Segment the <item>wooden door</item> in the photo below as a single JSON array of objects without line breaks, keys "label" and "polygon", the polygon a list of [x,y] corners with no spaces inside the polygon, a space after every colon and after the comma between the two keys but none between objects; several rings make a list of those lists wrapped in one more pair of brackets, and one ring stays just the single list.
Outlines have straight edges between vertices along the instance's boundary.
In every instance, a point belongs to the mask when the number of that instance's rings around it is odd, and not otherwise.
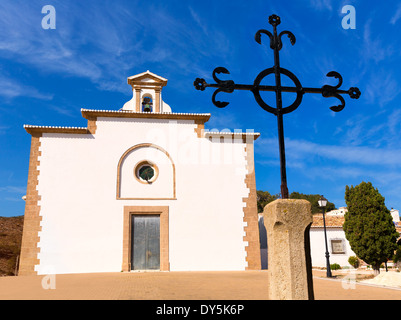
[{"label": "wooden door", "polygon": [[160,215],[133,215],[132,217],[131,240],[132,245],[131,252],[131,270],[160,270]]}]

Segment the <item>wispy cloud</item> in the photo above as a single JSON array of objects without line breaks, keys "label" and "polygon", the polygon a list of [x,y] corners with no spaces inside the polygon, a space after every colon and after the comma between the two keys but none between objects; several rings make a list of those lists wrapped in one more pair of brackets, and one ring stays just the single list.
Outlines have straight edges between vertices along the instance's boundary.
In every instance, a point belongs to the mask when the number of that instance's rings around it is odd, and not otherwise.
[{"label": "wispy cloud", "polygon": [[332,1],[330,0],[311,0],[309,4],[310,4],[310,6],[316,10],[320,11],[325,10],[333,11]]},{"label": "wispy cloud", "polygon": [[22,198],[14,197],[6,197],[3,199],[7,201],[18,202],[23,202]]},{"label": "wispy cloud", "polygon": [[401,143],[401,137],[399,133],[401,130],[401,112],[398,108],[392,111],[381,109],[375,113],[369,114],[357,114],[351,117],[344,123],[336,129],[334,135],[343,142],[343,144],[351,146],[368,145],[377,148],[397,149]]},{"label": "wispy cloud", "polygon": [[23,202],[22,197],[22,196],[26,194],[26,187],[6,186],[2,186],[4,187],[0,187],[0,190],[1,198],[7,201],[16,202]]},{"label": "wispy cloud", "polygon": [[360,49],[361,55],[364,63],[368,62],[369,63],[373,61],[377,63],[386,59],[393,55],[397,51],[393,49],[392,42],[385,42],[385,41],[381,34],[377,33],[372,33],[371,28],[373,22],[373,18],[368,19],[363,27],[363,44]]},{"label": "wispy cloud", "polygon": [[[372,72],[367,82],[365,96],[367,101],[372,104],[376,104],[382,107],[396,98],[401,91],[399,84],[392,72],[388,70],[380,70],[375,72]],[[380,81],[377,80],[380,79]]]},{"label": "wispy cloud", "polygon": [[[336,161],[347,164],[370,165],[383,165],[395,167],[401,167],[401,163],[399,160],[401,157],[401,150],[390,148],[380,148],[382,149],[360,146],[323,145],[303,140],[295,140],[286,138],[285,142],[286,148],[286,153],[288,157],[294,160],[300,160],[308,162],[313,160],[313,157],[318,157]],[[258,145],[255,152],[261,152],[260,155],[266,155],[269,157],[278,155],[275,151],[266,153],[266,150],[275,150],[277,143],[276,139],[259,138]]]},{"label": "wispy cloud", "polygon": [[[53,30],[42,30],[41,25],[42,16],[37,6],[27,2],[5,2],[0,3],[0,23],[2,27],[2,36],[0,40],[0,57],[26,64],[39,70],[43,73],[56,73],[66,76],[74,76],[87,78],[101,87],[109,81],[117,78],[124,79],[128,74],[121,75],[128,69],[128,61],[121,58],[131,47],[126,33],[122,33],[121,30],[128,29],[128,25],[122,28],[121,21],[130,21],[125,17],[130,14],[123,10],[111,10],[107,12],[103,12],[96,7],[74,4],[64,4],[60,2],[55,4],[57,21],[57,28]],[[3,89],[3,94],[10,96],[17,94],[11,88]]]},{"label": "wispy cloud", "polygon": [[4,134],[11,128],[8,126],[1,126],[0,124],[0,134]]},{"label": "wispy cloud", "polygon": [[53,97],[53,95],[39,92],[37,89],[31,86],[25,85],[19,82],[19,80],[10,78],[4,75],[0,75],[0,95],[10,102],[13,98],[20,97],[29,97],[38,99],[43,100],[51,100]]},{"label": "wispy cloud", "polygon": [[401,4],[400,4],[392,17],[390,20],[390,23],[394,25],[401,17]]},{"label": "wispy cloud", "polygon": [[21,194],[25,194],[26,190],[26,187],[7,186],[6,186],[2,186],[4,187],[0,187],[0,191],[2,192],[15,193]]},{"label": "wispy cloud", "polygon": [[399,109],[395,109],[388,117],[388,122],[387,122],[389,133],[394,136],[397,135],[401,132],[401,110]]},{"label": "wispy cloud", "polygon": [[216,129],[220,131],[227,129],[231,131],[233,131],[238,128],[241,128],[240,122],[233,113],[226,113],[222,114],[214,114],[206,124],[206,127],[211,130]]},{"label": "wispy cloud", "polygon": [[74,117],[75,115],[75,114],[71,109],[71,108],[66,107],[62,107],[54,105],[50,105],[49,108],[53,110],[62,115],[64,115],[70,117]]},{"label": "wispy cloud", "polygon": [[[189,65],[196,65],[191,69],[199,68],[199,64],[194,64],[194,60],[200,60],[214,54],[223,57],[230,54],[229,40],[218,30],[210,30],[214,37],[209,37],[207,43],[198,40],[209,33],[201,15],[189,6],[188,10],[193,23],[188,25],[188,19],[178,19],[162,7],[133,4],[130,8],[118,1],[100,6],[85,2],[67,3],[56,0],[53,4],[56,10],[57,26],[55,30],[42,30],[41,25],[41,14],[37,5],[30,2],[5,1],[0,3],[0,24],[2,28],[2,36],[0,40],[0,58],[13,60],[37,69],[42,73],[59,74],[63,76],[71,76],[89,79],[101,89],[129,93],[129,88],[126,84],[126,77],[131,75],[132,70],[143,71],[143,65],[154,64],[163,65],[166,70],[187,74]],[[13,96],[15,93],[9,88],[3,90],[3,95]],[[210,46],[215,47],[214,51],[210,51]]]},{"label": "wispy cloud", "polygon": [[191,15],[191,16],[197,24],[201,29],[206,36],[209,34],[207,27],[207,24],[204,22],[202,22],[200,17],[190,5],[189,7],[189,11]]},{"label": "wispy cloud", "polygon": [[[400,148],[380,148],[355,146],[330,145],[320,144],[298,139],[286,139],[287,168],[294,171],[292,177],[296,174],[305,177],[305,181],[298,182],[293,187],[301,191],[303,187],[312,190],[326,188],[327,192],[338,197],[334,202],[338,205],[344,205],[343,201],[338,196],[344,192],[345,185],[357,184],[363,181],[371,181],[388,199],[389,205],[393,206],[398,202],[400,187],[401,174],[399,173],[401,152]],[[255,162],[265,167],[279,167],[277,141],[273,139],[259,138],[256,142],[255,154],[256,152]],[[307,186],[308,182],[312,183]]]}]

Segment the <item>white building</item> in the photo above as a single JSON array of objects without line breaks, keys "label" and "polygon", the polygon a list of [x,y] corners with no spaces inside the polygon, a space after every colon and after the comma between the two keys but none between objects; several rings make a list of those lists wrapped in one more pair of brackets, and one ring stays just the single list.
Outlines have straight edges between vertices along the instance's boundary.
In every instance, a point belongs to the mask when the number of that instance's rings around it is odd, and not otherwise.
[{"label": "white building", "polygon": [[348,211],[349,210],[345,207],[339,207],[338,209],[332,210],[327,212],[326,215],[327,216],[344,216]]},{"label": "white building", "polygon": [[[343,230],[343,225],[345,220],[344,215],[348,210],[344,207],[341,207],[337,210],[330,211],[332,214],[327,213],[325,217],[328,246],[330,257],[330,264],[336,263],[343,267],[346,266],[350,266],[348,262],[348,257],[357,255],[352,250]],[[310,231],[311,254],[312,260],[312,266],[317,267],[326,267],[324,230],[323,225],[323,218],[321,214],[313,216],[313,222]],[[400,220],[398,210],[391,209],[391,213],[396,227],[397,232],[401,232],[398,225]]]},{"label": "white building", "polygon": [[112,272],[139,270],[183,271],[260,269],[260,259],[254,164],[254,141],[260,134],[253,133],[206,132],[203,125],[211,118],[209,114],[174,113],[162,98],[161,92],[167,80],[148,71],[127,79],[133,90],[133,97],[121,109],[109,110],[81,110],[82,115],[88,122],[87,127],[56,127],[25,125],[25,130],[32,135],[24,226],[19,275],[30,274]]},{"label": "white building", "polygon": [[397,223],[400,222],[400,217],[399,210],[398,210],[391,208],[390,212],[392,216],[393,220],[393,222]]},{"label": "white building", "polygon": [[[328,251],[330,255],[330,264],[338,263],[341,267],[350,266],[347,259],[351,256],[356,256],[356,254],[352,251],[349,243],[345,236],[345,232],[343,231],[344,215],[327,215],[325,216]],[[323,221],[323,216],[321,214],[313,216],[313,222],[310,229],[310,241],[312,265],[314,267],[326,267],[326,259],[325,252],[326,252]]]}]

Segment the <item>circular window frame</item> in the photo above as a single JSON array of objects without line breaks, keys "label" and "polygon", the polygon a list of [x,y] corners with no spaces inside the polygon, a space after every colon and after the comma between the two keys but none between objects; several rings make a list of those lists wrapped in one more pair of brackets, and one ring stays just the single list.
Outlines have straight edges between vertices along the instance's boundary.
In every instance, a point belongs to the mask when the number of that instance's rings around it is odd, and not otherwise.
[{"label": "circular window frame", "polygon": [[[148,160],[144,160],[137,163],[134,168],[134,176],[137,181],[143,184],[150,184],[154,183],[157,179],[159,174],[159,170],[156,164]],[[139,175],[139,170],[145,166],[150,166],[154,171],[154,175],[151,179],[147,181],[142,179]]]}]

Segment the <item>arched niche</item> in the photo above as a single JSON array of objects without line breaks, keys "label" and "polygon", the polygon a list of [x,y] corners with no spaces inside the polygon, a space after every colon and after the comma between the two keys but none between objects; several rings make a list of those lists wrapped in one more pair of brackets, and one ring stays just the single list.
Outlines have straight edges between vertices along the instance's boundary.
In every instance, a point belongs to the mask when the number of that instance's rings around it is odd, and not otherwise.
[{"label": "arched niche", "polygon": [[142,95],[141,104],[140,109],[141,107],[141,112],[150,112],[150,113],[154,112],[154,107],[153,96],[151,95],[152,94],[146,93]]},{"label": "arched niche", "polygon": [[[156,145],[148,143],[142,143],[134,146],[125,151],[118,162],[117,171],[117,181],[116,196],[117,200],[161,200],[163,199],[176,200],[176,175],[174,162],[168,152],[162,148]],[[157,173],[157,179],[152,179],[148,182],[137,176],[138,166],[143,166],[144,163],[154,168]]]}]

